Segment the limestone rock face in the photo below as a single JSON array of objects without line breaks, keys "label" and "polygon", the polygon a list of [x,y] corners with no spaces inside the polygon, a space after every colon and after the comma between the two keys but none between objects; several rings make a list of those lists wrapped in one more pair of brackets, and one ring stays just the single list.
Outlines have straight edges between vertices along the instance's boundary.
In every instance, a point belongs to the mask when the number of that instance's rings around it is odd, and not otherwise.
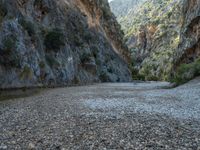
[{"label": "limestone rock face", "polygon": [[176,61],[178,65],[179,65],[183,63],[191,63],[193,62],[200,57],[200,0],[184,0],[184,4],[183,11],[184,15],[183,26],[181,32],[181,39],[178,51],[176,57],[177,55]]},{"label": "limestone rock face", "polygon": [[184,17],[183,18],[183,24],[181,28],[180,37],[180,43],[178,49],[176,49],[174,57],[174,64],[173,72],[174,80],[177,84],[181,84],[186,82],[196,77],[196,76],[200,76],[200,0],[184,0],[183,3],[183,10],[182,12]]},{"label": "limestone rock face", "polygon": [[123,35],[119,26],[110,10],[107,0],[35,0],[1,0],[0,3],[0,88],[13,88],[39,86],[57,86],[73,84],[107,81],[114,82],[131,81],[131,75],[127,63],[130,59],[129,53],[127,48],[122,41]]}]

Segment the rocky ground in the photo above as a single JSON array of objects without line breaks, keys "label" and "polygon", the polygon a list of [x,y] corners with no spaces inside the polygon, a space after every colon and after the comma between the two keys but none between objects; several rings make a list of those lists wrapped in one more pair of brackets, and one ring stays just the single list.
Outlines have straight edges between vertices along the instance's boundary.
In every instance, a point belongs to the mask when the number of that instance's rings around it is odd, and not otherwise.
[{"label": "rocky ground", "polygon": [[0,102],[0,149],[53,149],[59,149],[63,150],[72,149],[79,149],[83,150],[94,149],[174,149],[185,149],[200,150],[200,79],[195,79],[189,83],[173,89],[168,89],[169,84],[164,82],[143,82],[107,84],[99,84],[87,86],[77,87],[57,88],[43,91],[36,95],[30,97],[3,101]]}]

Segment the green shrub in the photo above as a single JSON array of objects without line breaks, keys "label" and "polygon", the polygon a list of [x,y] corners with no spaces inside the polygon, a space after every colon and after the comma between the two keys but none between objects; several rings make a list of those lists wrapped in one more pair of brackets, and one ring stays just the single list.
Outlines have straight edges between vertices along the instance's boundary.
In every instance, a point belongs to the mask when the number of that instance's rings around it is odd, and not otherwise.
[{"label": "green shrub", "polygon": [[2,42],[3,42],[3,47],[4,51],[8,52],[8,54],[11,50],[12,52],[12,49],[14,49],[16,45],[17,39],[17,38],[13,36],[9,36],[9,37],[4,38]]},{"label": "green shrub", "polygon": [[91,48],[93,55],[95,58],[96,59],[98,57],[99,49],[96,45],[93,45]]},{"label": "green shrub", "polygon": [[35,0],[34,2],[34,6],[41,5],[42,1],[43,0]]},{"label": "green shrub", "polygon": [[86,53],[86,52],[82,54],[80,58],[81,62],[82,63],[89,62],[91,60],[92,56],[90,53]]},{"label": "green shrub", "polygon": [[158,77],[151,75],[147,76],[144,78],[148,81],[159,81]]},{"label": "green shrub", "polygon": [[59,64],[58,60],[55,59],[57,58],[52,57],[54,56],[48,55],[46,56],[46,60],[49,66],[52,67],[59,67],[60,66],[60,62]]},{"label": "green shrub", "polygon": [[104,55],[105,57],[105,63],[107,63],[113,60],[114,58],[115,57],[111,54],[108,54],[108,53]]},{"label": "green shrub", "polygon": [[103,71],[101,72],[99,77],[102,82],[109,82],[110,80],[110,79],[106,72]]},{"label": "green shrub", "polygon": [[39,67],[42,69],[44,69],[46,66],[45,62],[43,61],[42,60],[39,64]]},{"label": "green shrub", "polygon": [[75,45],[75,46],[79,47],[83,46],[84,42],[82,40],[79,35],[73,35],[73,39],[72,37],[73,42]]},{"label": "green shrub", "polygon": [[77,76],[75,76],[72,82],[77,85],[81,83],[80,78]]},{"label": "green shrub", "polygon": [[93,41],[93,37],[91,32],[87,30],[84,32],[84,36],[83,37],[85,41],[89,43],[92,39]]},{"label": "green shrub", "polygon": [[3,48],[4,49],[0,50],[0,64],[1,64],[7,67],[15,67],[15,68],[20,66],[20,60],[19,62],[20,57],[18,53],[17,54],[15,50],[17,42],[17,38],[14,36],[10,36],[8,37],[7,37],[2,40]]},{"label": "green shrub", "polygon": [[200,58],[198,59],[194,62],[189,64],[181,64],[178,68],[176,73],[173,79],[171,80],[174,82],[178,84],[179,85],[185,83],[194,78],[195,78],[195,77],[200,75]]},{"label": "green shrub", "polygon": [[101,64],[101,60],[99,59],[95,59],[96,65],[100,66]]},{"label": "green shrub", "polygon": [[108,72],[112,74],[114,71],[115,70],[111,67],[110,67],[106,70],[108,70]]},{"label": "green shrub", "polygon": [[1,1],[0,4],[0,23],[1,23],[3,19],[6,15],[7,14],[7,10],[3,5]]},{"label": "green shrub", "polygon": [[139,73],[138,70],[132,67],[129,67],[129,68],[131,71],[132,75],[132,79],[135,80],[140,80],[144,81],[145,80],[145,76]]},{"label": "green shrub", "polygon": [[104,19],[109,20],[111,18],[112,14],[109,8],[105,7],[102,8],[103,12],[103,15]]},{"label": "green shrub", "polygon": [[145,81],[145,76],[140,74],[137,74],[134,79],[134,75],[133,78],[133,79],[138,80]]},{"label": "green shrub", "polygon": [[57,29],[53,29],[52,31],[48,32],[45,38],[45,39],[44,43],[47,49],[50,50],[57,51],[62,47],[60,46],[65,46],[65,37],[61,30]]},{"label": "green shrub", "polygon": [[135,64],[135,59],[132,55],[131,61],[129,66],[129,70],[131,71],[133,81],[134,80],[140,80],[144,81],[145,80],[145,76],[141,74],[140,74],[138,69],[134,68]]},{"label": "green shrub", "polygon": [[167,15],[169,19],[173,14],[172,12],[168,12]]},{"label": "green shrub", "polygon": [[31,21],[28,21],[24,19],[22,19],[19,21],[22,27],[26,30],[27,30],[27,31],[29,35],[30,36],[31,36],[35,35],[36,31],[35,26]]}]

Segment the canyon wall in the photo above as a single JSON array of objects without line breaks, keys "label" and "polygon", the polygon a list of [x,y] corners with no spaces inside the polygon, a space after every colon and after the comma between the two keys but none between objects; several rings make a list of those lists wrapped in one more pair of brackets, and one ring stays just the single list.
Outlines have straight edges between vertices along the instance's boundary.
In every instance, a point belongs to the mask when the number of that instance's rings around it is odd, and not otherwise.
[{"label": "canyon wall", "polygon": [[[199,36],[200,30],[199,26],[200,12],[200,0],[156,0],[140,1],[140,5],[136,0],[131,1],[136,3],[135,5],[130,7],[130,3],[126,2],[127,7],[129,6],[128,12],[124,15],[124,11],[120,13],[119,11],[113,11],[117,17],[125,33],[125,40],[132,54],[132,64],[134,68],[133,71],[134,78],[138,79],[153,80],[171,80],[178,70],[178,76],[184,73],[185,68],[189,69],[194,67],[192,63],[198,66],[196,61],[200,57],[199,44]],[[192,71],[186,76],[195,76],[192,74],[198,74],[198,71]],[[114,1],[111,3],[110,2],[111,8],[116,6],[113,3],[120,3]],[[181,65],[185,66],[178,69]],[[186,67],[186,64],[190,64],[190,65]]]},{"label": "canyon wall", "polygon": [[178,83],[184,83],[192,79],[197,76],[200,76],[200,0],[183,0],[183,10],[182,12],[184,16],[183,19],[183,24],[181,28],[180,37],[180,41],[178,49],[175,51],[174,60],[174,67],[173,72],[174,70],[175,81]]},{"label": "canyon wall", "polygon": [[131,81],[131,75],[127,64],[130,60],[129,52],[122,40],[123,34],[114,16],[111,12],[107,0],[21,0],[1,0],[0,3],[0,88],[15,88],[41,86],[61,86],[75,84],[83,84],[95,82],[114,82]]}]

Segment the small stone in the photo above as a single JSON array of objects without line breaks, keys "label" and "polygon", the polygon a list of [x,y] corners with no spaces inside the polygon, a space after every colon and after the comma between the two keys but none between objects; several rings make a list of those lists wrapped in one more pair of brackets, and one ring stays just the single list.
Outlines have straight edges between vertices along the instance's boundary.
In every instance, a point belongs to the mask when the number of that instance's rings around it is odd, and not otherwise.
[{"label": "small stone", "polygon": [[16,144],[16,141],[13,141],[10,143],[15,144]]},{"label": "small stone", "polygon": [[0,145],[0,150],[6,150],[7,148],[7,146],[3,144]]},{"label": "small stone", "polygon": [[35,149],[35,145],[33,143],[29,143],[28,148],[30,150],[34,150]]},{"label": "small stone", "polygon": [[125,114],[125,112],[123,111],[121,111],[121,114]]}]

